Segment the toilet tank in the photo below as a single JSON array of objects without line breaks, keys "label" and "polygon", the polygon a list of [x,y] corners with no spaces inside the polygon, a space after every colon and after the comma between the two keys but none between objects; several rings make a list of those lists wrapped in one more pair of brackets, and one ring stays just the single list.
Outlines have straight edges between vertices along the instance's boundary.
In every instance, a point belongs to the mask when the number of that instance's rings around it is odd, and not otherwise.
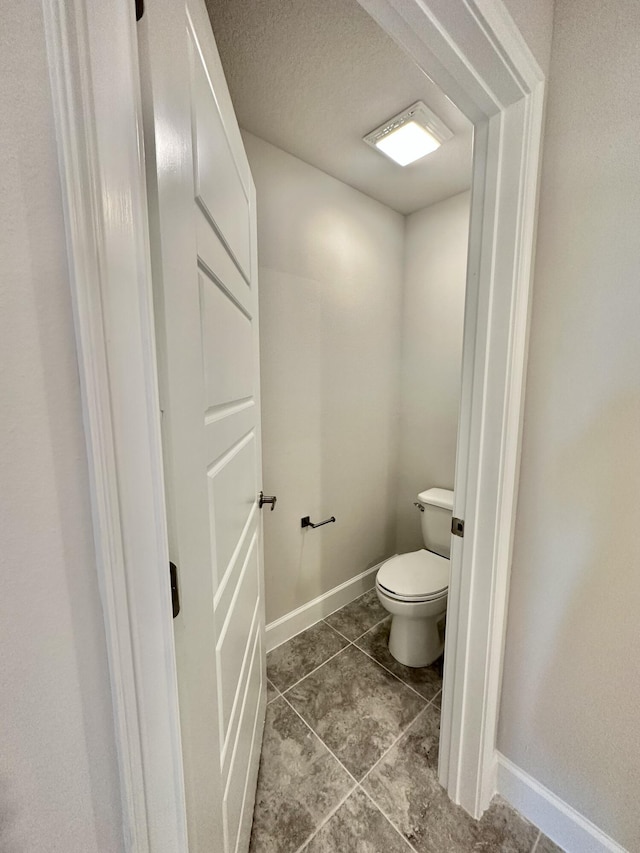
[{"label": "toilet tank", "polygon": [[454,492],[450,490],[438,488],[432,488],[422,492],[418,496],[418,502],[425,510],[420,513],[421,517],[422,532],[425,548],[446,558],[450,558],[451,542],[451,528]]}]

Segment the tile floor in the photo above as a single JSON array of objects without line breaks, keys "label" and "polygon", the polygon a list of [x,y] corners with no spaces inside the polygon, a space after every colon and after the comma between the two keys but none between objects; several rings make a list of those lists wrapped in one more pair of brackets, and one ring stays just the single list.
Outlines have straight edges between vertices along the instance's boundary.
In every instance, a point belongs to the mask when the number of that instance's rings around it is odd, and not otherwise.
[{"label": "tile floor", "polygon": [[251,853],[448,853],[557,853],[560,849],[502,800],[497,799],[478,823],[450,801],[437,781],[440,703],[442,678],[441,661],[422,669],[405,668],[392,658],[387,649],[389,618],[372,590],[267,655],[268,705],[251,842]]}]

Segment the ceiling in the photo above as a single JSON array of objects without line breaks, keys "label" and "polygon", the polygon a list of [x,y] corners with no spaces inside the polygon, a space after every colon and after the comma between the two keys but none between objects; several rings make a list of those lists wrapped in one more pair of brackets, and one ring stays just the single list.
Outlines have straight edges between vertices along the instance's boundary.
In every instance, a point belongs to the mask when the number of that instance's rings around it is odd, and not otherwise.
[{"label": "ceiling", "polygon": [[[241,127],[402,213],[407,214],[469,188],[471,172],[472,125],[357,3],[352,0],[206,0],[214,31],[238,120]],[[453,138],[422,160],[402,168],[362,142],[362,136],[420,99],[454,132]]]}]

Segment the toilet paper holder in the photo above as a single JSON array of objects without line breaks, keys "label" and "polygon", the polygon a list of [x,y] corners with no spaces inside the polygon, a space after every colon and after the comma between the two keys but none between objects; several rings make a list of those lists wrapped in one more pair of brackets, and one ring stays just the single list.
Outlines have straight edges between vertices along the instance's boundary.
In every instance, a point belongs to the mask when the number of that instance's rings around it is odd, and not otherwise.
[{"label": "toilet paper holder", "polygon": [[305,528],[310,527],[314,529],[327,524],[331,523],[336,522],[335,516],[332,516],[328,519],[322,522],[318,523],[312,523],[309,516],[301,518],[301,528]]}]

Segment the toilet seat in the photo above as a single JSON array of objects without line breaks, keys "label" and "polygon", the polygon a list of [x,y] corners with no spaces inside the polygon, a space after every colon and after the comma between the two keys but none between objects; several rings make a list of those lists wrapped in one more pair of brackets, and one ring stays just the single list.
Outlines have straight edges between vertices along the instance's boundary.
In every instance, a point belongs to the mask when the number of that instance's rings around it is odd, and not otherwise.
[{"label": "toilet seat", "polygon": [[376,584],[382,593],[398,601],[426,601],[441,598],[447,595],[449,581],[450,561],[446,558],[425,549],[394,556],[385,562],[377,573]]}]

